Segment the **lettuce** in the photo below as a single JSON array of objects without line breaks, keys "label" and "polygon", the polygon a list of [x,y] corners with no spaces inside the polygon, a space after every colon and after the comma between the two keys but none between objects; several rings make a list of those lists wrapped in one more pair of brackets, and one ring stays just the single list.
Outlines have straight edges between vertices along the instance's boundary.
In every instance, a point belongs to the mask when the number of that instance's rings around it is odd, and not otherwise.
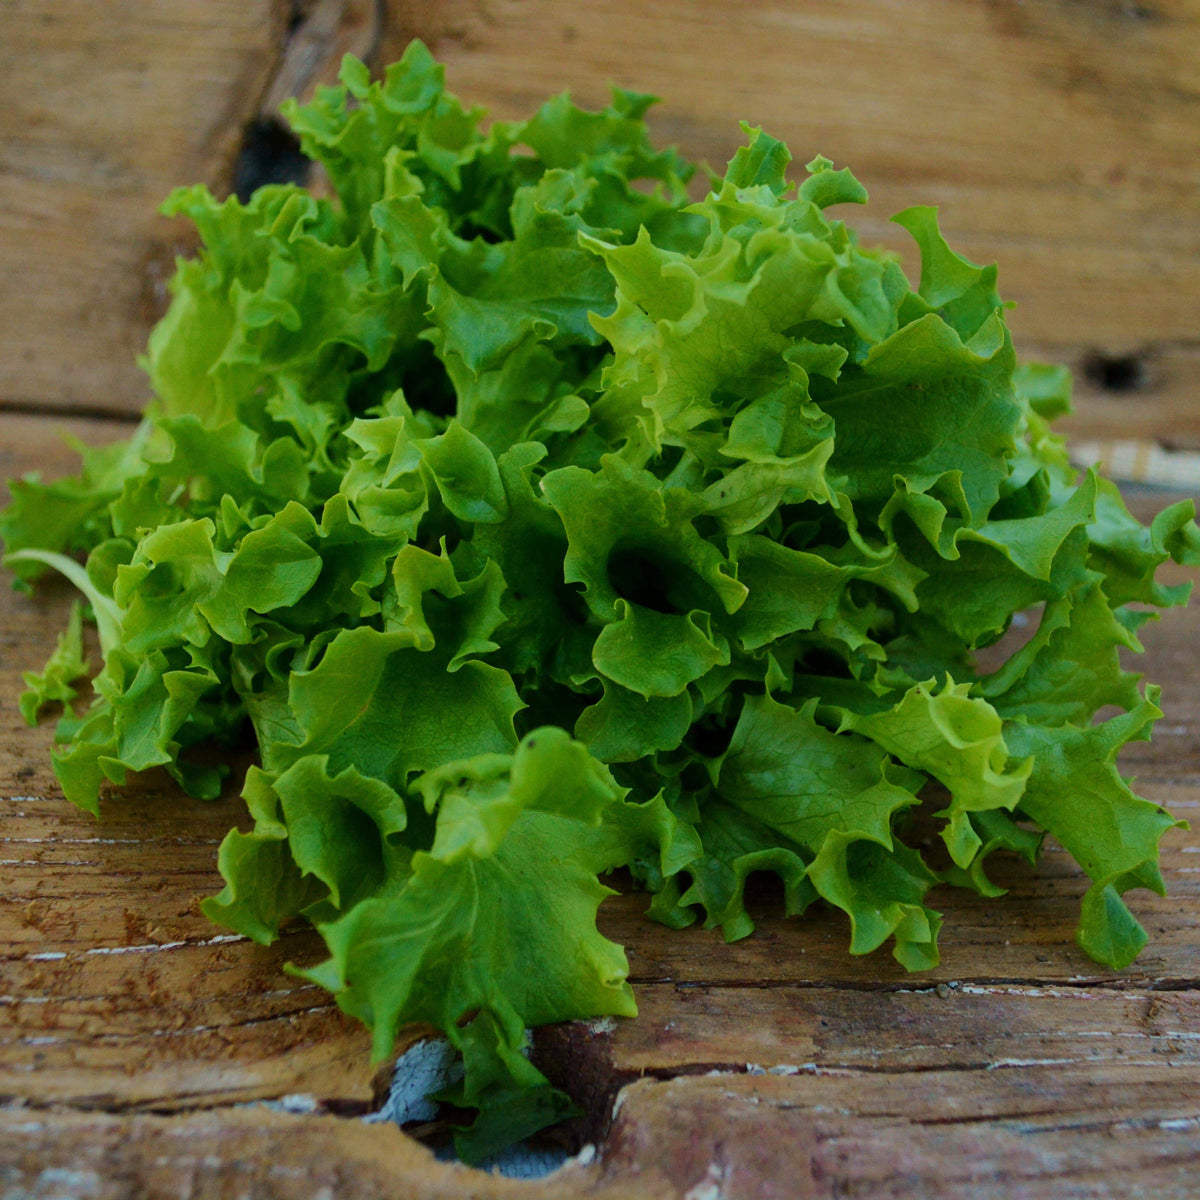
[{"label": "lettuce", "polygon": [[[635,1011],[624,952],[596,930],[604,873],[623,866],[652,894],[650,914],[675,927],[700,919],[735,939],[754,930],[742,893],[750,872],[775,872],[793,915],[820,899],[847,913],[855,955],[884,945],[910,970],[935,965],[940,917],[926,902],[939,883],[998,894],[984,867],[996,850],[1033,857],[1049,831],[1093,881],[1082,905],[1078,942],[1102,964],[1125,967],[1146,939],[1121,897],[1132,886],[1161,889],[1156,846],[1173,818],[1133,794],[1112,764],[1125,741],[1148,736],[1158,695],[1120,665],[1151,605],[1182,604],[1188,591],[1155,582],[1163,561],[1200,562],[1191,505],[1171,507],[1143,529],[1107,480],[1074,472],[1049,422],[1070,403],[1065,371],[1017,363],[991,267],[975,266],[948,248],[928,207],[897,216],[922,253],[915,290],[891,255],[866,248],[828,208],[867,199],[854,176],[817,157],[793,187],[787,147],[755,128],[704,199],[688,199],[689,164],[650,145],[642,118],[652,98],[618,90],[600,113],[555,98],[528,121],[491,123],[444,91],[442,69],[417,42],[378,84],[349,59],[340,86],[287,113],[306,153],[321,163],[337,198],[271,185],[243,204],[186,187],[165,205],[198,225],[205,250],[177,266],[172,303],[144,358],[157,398],[128,445],[86,451],[76,480],[17,482],[0,528],[22,584],[55,567],[81,587],[104,655],[90,709],[65,721],[55,766],[67,799],[95,813],[105,784],[157,765],[202,798],[220,793],[223,773],[188,753],[201,743],[258,746],[243,792],[254,827],[230,832],[219,852],[225,889],[203,906],[211,919],[265,943],[296,917],[319,929],[330,958],[304,973],[370,1026],[380,1059],[404,1022],[435,1024],[462,1054],[466,1074],[447,1099],[480,1113],[459,1148],[475,1158],[561,1117],[570,1104],[523,1056],[529,1025]],[[21,706],[71,700],[84,664],[77,616]],[[1027,609],[1036,627],[1002,665],[985,671],[978,657]],[[928,800],[944,845],[931,849],[910,837],[909,814]]]}]

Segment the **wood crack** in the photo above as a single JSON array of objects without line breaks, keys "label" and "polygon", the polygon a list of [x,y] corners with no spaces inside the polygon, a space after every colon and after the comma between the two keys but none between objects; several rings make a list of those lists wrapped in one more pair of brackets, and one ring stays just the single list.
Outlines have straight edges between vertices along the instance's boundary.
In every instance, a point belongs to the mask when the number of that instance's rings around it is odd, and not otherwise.
[{"label": "wood crack", "polygon": [[5,397],[0,399],[0,415],[31,416],[61,423],[68,420],[101,420],[118,422],[126,426],[136,425],[141,419],[141,412],[129,411],[128,406],[78,403],[67,408],[34,398]]},{"label": "wood crack", "polygon": [[914,981],[870,980],[850,980],[825,977],[773,977],[769,979],[745,977],[682,981],[668,975],[637,975],[630,973],[629,981],[633,986],[670,985],[682,992],[697,990],[773,990],[796,991],[832,990],[850,993],[872,993],[898,995],[940,995],[939,989],[949,986],[951,994],[965,987],[1001,990],[1024,989],[1050,995],[1054,989],[1081,991],[1092,989],[1119,994],[1147,991],[1178,992],[1200,990],[1200,977],[1161,978],[1139,977],[1126,979],[1110,976],[1060,979],[1028,976],[963,976],[947,984],[944,980],[914,987]]},{"label": "wood crack", "polygon": [[319,83],[331,83],[344,54],[349,53],[369,64],[378,52],[386,22],[386,6],[383,0],[320,0],[298,3],[294,0],[281,0],[279,7],[287,10],[286,35],[279,61],[263,89],[257,107],[260,117],[271,118],[277,113],[282,102],[289,97],[308,98]]}]

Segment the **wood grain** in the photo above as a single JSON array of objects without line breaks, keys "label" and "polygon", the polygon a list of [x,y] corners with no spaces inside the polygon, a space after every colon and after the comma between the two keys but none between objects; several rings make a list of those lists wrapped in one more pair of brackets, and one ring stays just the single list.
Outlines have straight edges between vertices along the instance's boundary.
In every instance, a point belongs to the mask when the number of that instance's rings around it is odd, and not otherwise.
[{"label": "wood grain", "polygon": [[[604,903],[600,927],[627,947],[641,1014],[635,1021],[580,1022],[537,1031],[535,1061],[578,1098],[586,1114],[569,1132],[596,1148],[545,1181],[519,1183],[441,1162],[395,1128],[362,1123],[387,1081],[371,1067],[367,1036],[320,991],[286,973],[286,962],[315,963],[323,953],[313,933],[296,928],[268,950],[209,925],[195,904],[220,886],[214,855],[223,832],[246,817],[234,795],[209,804],[187,799],[155,772],[107,794],[99,821],[66,805],[47,767],[50,727],[24,727],[14,706],[21,670],[45,658],[70,605],[68,590],[48,580],[34,595],[0,594],[0,1196],[185,1196],[493,1198],[700,1200],[716,1197],[1036,1197],[1193,1196],[1200,1151],[1200,661],[1194,653],[1200,610],[1173,612],[1144,631],[1146,674],[1167,684],[1166,716],[1154,743],[1133,745],[1124,760],[1146,795],[1194,823],[1164,839],[1165,896],[1129,894],[1152,942],[1127,972],[1101,969],[1074,946],[1073,931],[1086,879],[1054,845],[1036,868],[1001,861],[993,877],[1010,891],[996,900],[939,888],[930,899],[946,916],[940,967],[912,977],[885,955],[849,958],[844,917],[826,909],[789,921],[770,887],[752,892],[758,932],[729,946],[715,930],[670,931],[644,918],[645,897],[628,891]],[[0,468],[18,474],[37,464],[56,474],[71,465],[56,426],[97,444],[128,431],[121,422],[0,415]],[[302,1095],[309,1115],[244,1106]],[[1141,492],[1133,503],[1143,518],[1175,496]]]},{"label": "wood grain", "polygon": [[[994,900],[938,889],[931,901],[947,915],[939,968],[912,978],[885,956],[847,957],[845,919],[829,910],[788,921],[769,887],[754,892],[757,934],[728,946],[716,931],[671,932],[644,919],[644,898],[627,891],[602,907],[603,932],[626,945],[642,1011],[637,1021],[580,1023],[538,1031],[535,1057],[586,1109],[573,1132],[599,1149],[546,1181],[518,1183],[439,1162],[402,1132],[356,1120],[380,1095],[364,1032],[284,966],[321,957],[318,939],[297,929],[268,950],[209,926],[196,902],[217,888],[216,844],[245,815],[233,795],[208,806],[185,798],[155,773],[108,797],[99,822],[68,808],[47,768],[52,727],[24,728],[14,707],[22,670],[45,659],[70,600],[53,582],[32,598],[5,593],[0,612],[0,1196],[504,1197],[1030,1197],[1195,1196],[1200,1142],[1200,616],[1176,611],[1145,631],[1147,676],[1164,684],[1165,716],[1153,743],[1132,745],[1122,760],[1144,793],[1194,824],[1164,839],[1165,896],[1129,896],[1152,941],[1129,971],[1099,969],[1073,943],[1084,878],[1053,844],[1036,870],[1008,861],[994,872],[1009,894]],[[599,105],[610,81],[668,97],[651,120],[655,136],[718,166],[734,151],[741,116],[788,140],[801,159],[818,150],[854,168],[873,193],[858,227],[916,264],[888,214],[913,203],[938,203],[951,242],[979,261],[998,259],[1020,351],[1071,365],[1078,375],[1075,435],[1200,446],[1200,200],[1193,167],[1200,102],[1200,13],[1190,1],[888,0],[878,3],[691,0],[636,6],[621,0],[390,0],[379,59],[394,58],[419,34],[446,63],[450,88],[504,116],[523,116],[553,90]],[[350,0],[160,0],[154,5],[6,0],[0,13],[0,409],[0,476],[69,467],[58,429],[103,442],[129,427],[86,414],[136,412],[146,393],[133,361],[162,305],[173,256],[191,247],[189,232],[153,214],[170,187],[198,179],[228,190],[246,122],[329,77],[340,51],[376,49],[375,4]],[[312,1116],[242,1106],[298,1094],[309,1097]],[[1142,513],[1175,498],[1143,494]]]},{"label": "wood grain", "polygon": [[905,239],[885,218],[911,203],[939,203],[947,231],[980,261],[1003,255],[1009,295],[1020,304],[1014,319],[1021,333],[1059,343],[1075,338],[1195,340],[1195,324],[1178,300],[1200,288],[1200,203],[1189,173],[1200,91],[1195,65],[1200,15],[1186,0],[1134,6],[1114,1],[1082,5],[1054,0],[949,4],[936,0],[889,0],[873,5],[781,3],[761,0],[731,6],[718,0],[636,7],[614,0],[581,6],[563,2],[424,0],[384,49],[391,57],[409,33],[421,33],[446,63],[449,83],[464,95],[492,102],[497,116],[525,114],[548,94],[569,88],[582,103],[603,103],[609,81],[665,96],[651,123],[660,137],[719,167],[741,141],[738,119],[762,125],[790,142],[799,161],[818,152],[852,166],[873,193],[863,228],[901,248]]},{"label": "wood grain", "polygon": [[[888,217],[911,204],[937,204],[950,243],[978,262],[999,261],[1003,294],[1018,305],[1010,317],[1020,352],[1072,365],[1080,377],[1077,429],[1200,444],[1200,340],[1194,315],[1200,295],[1200,200],[1193,169],[1200,104],[1200,10],[1188,0],[1070,2],[1066,0],[890,0],[872,4],[699,1],[637,6],[612,0],[582,6],[561,0],[421,0],[402,7],[383,57],[395,56],[409,35],[421,34],[445,62],[450,86],[508,118],[525,114],[548,93],[570,89],[581,103],[601,104],[610,81],[665,97],[650,119],[655,135],[720,168],[738,145],[742,118],[788,141],[800,163],[818,152],[853,168],[871,192],[868,209],[848,215],[868,240],[891,246],[913,267],[914,251]],[[1103,387],[1103,360],[1129,357],[1142,365],[1135,381]]]},{"label": "wood grain", "polygon": [[673,1200],[678,1194],[664,1174],[651,1169],[633,1185],[621,1176],[605,1181],[595,1169],[568,1167],[551,1181],[516,1181],[434,1160],[432,1153],[395,1128],[321,1117],[286,1115],[255,1108],[204,1112],[169,1118],[151,1115],[117,1118],[108,1115],[12,1108],[0,1111],[0,1189],[0,1196],[40,1200],[85,1197],[89,1200],[124,1200],[128,1197],[234,1200],[379,1200],[383,1197],[424,1200],[558,1200],[585,1195],[592,1200]]},{"label": "wood grain", "polygon": [[[1200,447],[1200,192],[1195,185],[1195,130],[1200,119],[1200,12],[1191,0],[985,0],[886,0],[865,6],[844,0],[676,0],[647,6],[612,0],[387,0],[381,43],[372,0],[157,0],[155,4],[7,1],[0,8],[0,367],[0,406],[130,412],[142,406],[147,388],[133,361],[163,305],[174,255],[192,246],[188,230],[153,214],[171,187],[199,180],[228,191],[246,124],[288,94],[328,79],[343,49],[393,60],[419,34],[446,63],[450,87],[504,117],[526,115],[551,92],[570,88],[584,104],[603,103],[609,81],[666,96],[651,121],[655,136],[719,167],[736,147],[742,117],[788,140],[800,160],[819,151],[853,167],[870,189],[873,203],[855,218],[867,239],[893,246],[912,267],[916,258],[889,214],[914,203],[936,203],[952,242],[978,261],[998,260],[1020,350],[1069,364],[1080,373],[1078,432],[1135,436]],[[1106,371],[1105,362],[1136,362],[1133,373]]]},{"label": "wood grain", "polygon": [[219,188],[229,175],[245,121],[269,78],[272,52],[280,33],[281,6],[268,0],[168,0],[152,5],[10,0],[0,9],[0,280],[0,395],[7,404],[60,406],[86,410],[131,411],[143,405],[148,390],[134,360],[146,342],[147,316],[157,312],[177,246],[191,245],[185,231],[155,214],[173,186],[198,180]]},{"label": "wood grain", "polygon": [[626,1088],[602,1161],[603,1177],[624,1179],[632,1194],[666,1174],[681,1195],[746,1200],[831,1200],[835,1197],[1011,1200],[1012,1196],[1061,1198],[1158,1196],[1181,1200],[1195,1195],[1199,1086],[1166,1066],[1082,1072],[1061,1068],[979,1072],[911,1072],[900,1074],[723,1075],[639,1081]]}]

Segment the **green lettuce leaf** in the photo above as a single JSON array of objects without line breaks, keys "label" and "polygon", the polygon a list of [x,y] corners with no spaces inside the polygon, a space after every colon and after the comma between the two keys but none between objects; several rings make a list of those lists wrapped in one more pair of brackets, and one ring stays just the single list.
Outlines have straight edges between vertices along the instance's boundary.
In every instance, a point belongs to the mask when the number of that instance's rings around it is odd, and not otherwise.
[{"label": "green lettuce leaf", "polygon": [[72,684],[88,674],[88,664],[84,653],[82,607],[76,600],[72,605],[67,627],[59,636],[54,650],[40,672],[26,671],[22,676],[27,690],[21,693],[18,703],[22,714],[28,724],[37,725],[39,713],[43,706],[54,703],[69,704],[78,694]]},{"label": "green lettuce leaf", "polygon": [[1157,866],[1159,840],[1167,830],[1180,824],[1158,806],[1137,797],[1115,769],[1115,757],[1127,741],[1148,739],[1153,722],[1162,715],[1156,704],[1158,689],[1152,689],[1128,711],[1095,726],[1040,727],[1019,719],[1009,723],[1005,729],[1015,752],[1029,756],[1032,767],[1020,810],[1054,836],[1075,859],[1093,882],[1083,902],[1078,938],[1081,947],[1099,961],[1121,968],[1131,963],[1148,937],[1120,896],[1132,887],[1145,887],[1163,894],[1164,888]]},{"label": "green lettuce leaf", "polygon": [[[975,265],[948,247],[931,207],[898,214],[922,256],[915,288],[893,255],[865,246],[835,211],[868,198],[852,173],[817,155],[791,180],[789,148],[755,126],[702,200],[688,194],[692,165],[650,142],[644,117],[654,98],[620,89],[595,113],[556,96],[525,121],[491,121],[446,91],[443,66],[417,41],[378,79],[348,57],[339,84],[284,112],[327,187],[267,186],[245,202],[183,187],[164,206],[197,226],[202,249],[180,264],[143,361],[156,398],[128,441],[82,453],[75,478],[14,481],[0,530],[19,587],[57,570],[83,595],[45,669],[25,675],[24,716],[66,703],[52,763],[67,799],[95,813],[130,773],[161,767],[195,796],[221,795],[233,751],[252,753],[241,791],[249,814],[218,851],[224,889],[203,904],[210,918],[266,945],[291,921],[315,927],[329,959],[302,972],[368,1025],[380,1060],[409,1021],[436,1025],[461,1053],[463,1078],[441,1098],[474,1114],[456,1133],[461,1153],[478,1159],[572,1111],[526,1056],[529,1026],[579,1017],[634,1014],[625,953],[596,929],[606,873],[620,869],[648,894],[647,915],[675,929],[700,919],[732,940],[754,930],[752,874],[774,874],[790,916],[823,901],[846,915],[851,954],[886,944],[909,970],[934,966],[941,918],[928,901],[938,885],[1001,893],[987,875],[996,854],[1034,860],[1047,834],[1073,854],[1091,883],[1081,905],[1079,944],[1108,967],[1126,966],[1147,937],[1122,897],[1134,887],[1160,888],[1158,841],[1174,819],[1135,795],[1117,769],[1122,745],[1150,734],[1158,695],[1125,665],[1151,608],[1184,603],[1190,584],[1160,581],[1164,563],[1200,564],[1200,534],[1187,501],[1141,525],[1107,479],[1076,471],[1051,422],[1070,407],[1065,369],[1017,362],[993,265]],[[79,696],[86,620],[95,622],[101,659],[86,708]],[[909,833],[922,804],[949,851],[949,866]]]}]

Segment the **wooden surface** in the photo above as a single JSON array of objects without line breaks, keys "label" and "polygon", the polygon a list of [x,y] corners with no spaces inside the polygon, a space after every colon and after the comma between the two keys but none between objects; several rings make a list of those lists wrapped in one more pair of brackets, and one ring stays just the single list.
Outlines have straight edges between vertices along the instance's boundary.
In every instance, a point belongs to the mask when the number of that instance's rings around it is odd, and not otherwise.
[{"label": "wooden surface", "polygon": [[[123,1196],[132,1179],[144,1195],[312,1196],[328,1185],[333,1196],[494,1197],[942,1197],[1194,1196],[1200,1175],[1200,662],[1195,655],[1200,609],[1171,613],[1147,631],[1146,674],[1164,684],[1167,715],[1154,742],[1134,744],[1123,761],[1146,795],[1197,825],[1164,840],[1165,898],[1135,892],[1130,899],[1153,940],[1126,973],[1099,968],[1074,946],[1073,930],[1086,882],[1065,854],[1052,846],[1037,870],[1007,862],[995,874],[1010,894],[997,900],[940,890],[930,901],[947,915],[939,969],[910,977],[886,956],[847,957],[845,921],[833,911],[785,921],[772,894],[759,898],[764,917],[755,936],[727,947],[713,931],[672,932],[643,918],[644,898],[630,892],[604,903],[600,927],[627,947],[641,1013],[636,1021],[580,1023],[538,1031],[536,1053],[542,1069],[575,1094],[586,1111],[572,1135],[598,1147],[593,1157],[533,1186],[444,1165],[393,1127],[362,1124],[387,1082],[370,1069],[367,1036],[318,989],[283,973],[283,963],[321,958],[316,936],[296,930],[269,950],[210,926],[196,902],[219,888],[215,848],[227,828],[246,819],[235,797],[210,804],[186,799],[155,773],[108,795],[98,822],[65,803],[47,766],[51,727],[25,728],[15,708],[21,670],[45,659],[71,596],[52,583],[32,598],[0,591],[0,1116],[0,1196]],[[64,458],[51,435],[55,417],[0,416],[5,472]],[[317,1113],[289,1116],[244,1104],[307,1095]],[[74,420],[75,435],[98,441],[124,432],[116,422]],[[1173,497],[1142,496],[1144,514]]]},{"label": "wooden surface", "polygon": [[[581,103],[601,104],[609,81],[665,97],[650,122],[660,138],[721,167],[739,142],[738,119],[761,125],[789,143],[799,164],[819,152],[858,173],[871,195],[870,207],[851,218],[866,238],[912,255],[904,235],[887,218],[911,204],[938,204],[950,243],[978,262],[999,261],[1002,293],[1019,305],[1011,318],[1020,350],[1073,365],[1083,378],[1081,429],[1156,437],[1166,426],[1178,444],[1200,445],[1200,196],[1195,169],[1200,121],[1200,7],[1192,0],[880,0],[869,4],[820,0],[691,0],[652,4],[597,0],[587,4],[522,0],[421,0],[402,5],[383,52],[393,56],[411,34],[421,34],[445,62],[451,86],[507,117],[525,114],[548,93],[570,88]],[[1115,390],[1088,381],[1084,367],[1118,385]],[[1110,363],[1134,365],[1129,380]]]},{"label": "wooden surface", "polygon": [[291,92],[308,94],[348,49],[390,60],[418,33],[446,63],[450,88],[506,117],[526,115],[551,92],[571,88],[581,103],[602,104],[610,81],[666,97],[651,119],[656,137],[720,167],[737,145],[741,118],[787,139],[801,163],[818,151],[854,169],[869,187],[873,203],[857,218],[865,237],[913,255],[889,215],[912,204],[937,203],[952,243],[979,261],[998,260],[1020,350],[1073,364],[1081,374],[1080,431],[1200,445],[1200,195],[1195,168],[1200,117],[1200,5],[1191,0],[913,0],[670,0],[650,5],[621,0],[170,0],[83,3],[79,0],[5,0],[0,6],[0,406],[131,413],[147,399],[134,359],[163,303],[173,257],[191,243],[185,227],[154,215],[170,188],[201,179],[219,190],[230,185],[249,126]]},{"label": "wooden surface", "polygon": [[[638,895],[619,895],[601,909],[602,929],[627,946],[642,1015],[635,1021],[543,1029],[534,1046],[541,1067],[576,1092],[586,1112],[573,1134],[597,1146],[593,1156],[536,1185],[446,1166],[398,1130],[357,1120],[380,1098],[361,1030],[281,966],[320,955],[313,936],[296,932],[268,951],[209,926],[195,902],[216,889],[215,845],[242,813],[237,801],[190,802],[155,775],[109,797],[99,823],[67,806],[47,769],[50,730],[24,728],[14,705],[22,670],[44,661],[70,600],[64,588],[46,587],[35,601],[0,589],[0,1197],[224,1196],[673,1198],[1194,1196],[1200,1192],[1200,830],[1171,832],[1163,845],[1168,897],[1130,896],[1152,942],[1128,972],[1103,971],[1074,948],[1072,933],[1085,880],[1053,846],[1036,872],[1012,863],[999,876],[1012,890],[1001,900],[937,893],[947,917],[941,968],[912,978],[883,956],[848,959],[844,921],[828,913],[789,923],[766,894],[757,935],[729,947],[704,930],[673,933],[643,919]],[[912,257],[887,215],[912,203],[938,203],[951,241],[977,260],[998,259],[1020,349],[1081,369],[1076,433],[1200,447],[1200,198],[1195,165],[1200,112],[1200,7],[1192,0],[915,0],[783,2],[556,0],[158,0],[154,3],[0,0],[0,476],[70,466],[57,429],[94,441],[119,436],[147,396],[133,361],[163,303],[171,262],[190,237],[153,212],[171,186],[201,180],[227,190],[242,158],[245,129],[288,94],[310,92],[347,49],[391,59],[418,33],[446,63],[450,88],[506,117],[525,114],[550,91],[570,87],[581,102],[600,104],[609,81],[667,96],[651,120],[657,137],[718,166],[732,153],[743,117],[788,140],[800,161],[819,151],[855,169],[873,193],[862,231]],[[1122,762],[1146,794],[1200,826],[1200,608],[1147,629],[1146,675],[1164,684],[1167,713],[1152,744],[1132,745]],[[315,1098],[316,1112],[299,1115],[246,1105],[298,1094]]]}]

